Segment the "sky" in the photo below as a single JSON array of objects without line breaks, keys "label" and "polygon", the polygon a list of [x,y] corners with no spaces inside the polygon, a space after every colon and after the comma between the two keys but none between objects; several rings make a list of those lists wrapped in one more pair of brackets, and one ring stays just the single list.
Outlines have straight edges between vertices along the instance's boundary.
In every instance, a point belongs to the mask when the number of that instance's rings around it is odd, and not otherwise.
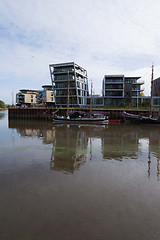
[{"label": "sky", "polygon": [[15,103],[15,95],[21,89],[31,89],[40,90],[44,84],[51,84],[49,68],[49,64],[69,62],[74,62],[86,69],[87,71],[89,82],[93,81],[93,90],[94,94],[101,94],[103,75],[116,74],[123,74],[126,76],[141,76],[140,81],[144,81],[143,87],[145,95],[150,95],[151,67],[154,63],[154,78],[160,77],[160,22],[159,18],[160,0],[141,0],[137,1],[133,0],[0,0],[0,99],[9,104]]}]

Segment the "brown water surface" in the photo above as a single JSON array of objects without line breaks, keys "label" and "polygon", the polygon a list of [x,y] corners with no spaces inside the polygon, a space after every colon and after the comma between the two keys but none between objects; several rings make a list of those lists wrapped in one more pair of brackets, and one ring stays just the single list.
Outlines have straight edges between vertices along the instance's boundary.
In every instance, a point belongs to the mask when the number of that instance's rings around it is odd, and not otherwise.
[{"label": "brown water surface", "polygon": [[86,240],[108,240],[115,239],[122,240],[143,239],[147,240],[156,239],[160,239],[160,193],[159,170],[160,148],[160,130],[159,126],[142,126],[119,124],[121,125],[95,126],[61,125],[55,125],[47,122],[13,121],[7,122],[7,116],[3,116],[0,120],[0,239],[5,240]]}]

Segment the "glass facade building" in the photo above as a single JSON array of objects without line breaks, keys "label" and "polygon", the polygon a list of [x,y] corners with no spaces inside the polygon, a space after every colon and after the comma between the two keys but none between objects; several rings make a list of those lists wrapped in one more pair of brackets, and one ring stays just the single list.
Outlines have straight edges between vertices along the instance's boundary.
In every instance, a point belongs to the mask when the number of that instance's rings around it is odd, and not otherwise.
[{"label": "glass facade building", "polygon": [[135,106],[136,105],[141,103],[141,98],[140,94],[143,90],[141,89],[141,85],[145,83],[143,82],[139,82],[137,81],[141,78],[139,77],[126,77],[123,75],[105,75],[103,80],[102,87],[102,91],[104,99],[104,105],[116,106],[120,106],[123,103],[130,103]]},{"label": "glass facade building", "polygon": [[69,106],[72,107],[83,107],[87,105],[87,97],[89,96],[88,83],[87,71],[83,68],[77,64],[73,62],[72,62],[67,63],[51,64],[49,66],[52,84],[52,85],[55,90],[55,102],[56,106],[61,107],[59,106],[66,107],[67,105],[68,85],[69,87]]}]

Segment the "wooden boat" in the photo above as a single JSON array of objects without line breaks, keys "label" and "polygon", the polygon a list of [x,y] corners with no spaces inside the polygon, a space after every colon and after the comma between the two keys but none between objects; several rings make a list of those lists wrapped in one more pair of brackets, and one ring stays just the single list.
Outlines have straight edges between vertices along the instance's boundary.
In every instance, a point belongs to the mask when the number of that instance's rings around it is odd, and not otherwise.
[{"label": "wooden boat", "polygon": [[53,116],[53,121],[56,123],[65,123],[70,124],[68,123],[79,124],[108,124],[108,119],[103,117],[102,118],[88,117],[90,118],[85,117],[81,117],[75,118],[65,117]]},{"label": "wooden boat", "polygon": [[140,123],[145,124],[160,124],[160,119],[156,119],[151,117],[147,117],[139,115],[130,114],[125,112],[123,112],[123,117],[124,115],[125,119],[129,120],[133,123],[137,123],[142,124]]},{"label": "wooden boat", "polygon": [[65,123],[70,124],[68,123],[77,124],[109,124],[108,117],[103,117],[105,116],[98,117],[98,115],[92,114],[92,83],[91,86],[91,96],[90,111],[89,116],[85,116],[84,113],[82,117],[77,111],[77,116],[73,114],[72,113],[70,117],[69,114],[69,71],[68,74],[68,82],[67,99],[67,112],[66,116],[53,116],[53,122],[56,123]]}]

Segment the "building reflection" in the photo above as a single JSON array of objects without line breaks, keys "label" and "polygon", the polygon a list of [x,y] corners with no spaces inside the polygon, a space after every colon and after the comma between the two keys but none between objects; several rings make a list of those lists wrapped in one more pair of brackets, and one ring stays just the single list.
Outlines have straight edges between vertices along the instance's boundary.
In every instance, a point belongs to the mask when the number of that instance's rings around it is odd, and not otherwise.
[{"label": "building reflection", "polygon": [[79,130],[79,126],[73,125],[74,126],[66,125],[56,125],[58,126],[54,127],[55,133],[55,140],[53,148],[53,150],[50,163],[50,168],[57,171],[63,171],[67,172],[72,173],[76,170],[78,170],[81,166],[85,164],[87,157],[87,153],[88,139],[85,131],[81,131]]},{"label": "building reflection", "polygon": [[0,120],[4,118],[5,116],[5,114],[4,113],[0,113]]},{"label": "building reflection", "polygon": [[52,128],[52,124],[44,121],[36,121],[18,120],[14,120],[10,119],[9,122],[9,128],[16,128],[17,132],[19,133],[21,137],[37,137],[42,139],[43,144],[51,144],[53,143],[53,139],[55,138],[54,134],[55,134]]},{"label": "building reflection", "polygon": [[[146,171],[149,178],[155,175],[155,167],[156,169],[156,176],[159,181],[160,140],[160,129],[156,126],[148,126],[128,125],[124,124],[118,125],[98,126],[72,125],[54,125],[48,122],[25,121],[19,120],[20,121],[9,120],[9,128],[16,128],[17,132],[23,137],[36,137],[42,139],[43,144],[49,144],[53,146],[52,149],[50,161],[50,170],[61,171],[67,173],[73,173],[80,168],[89,160],[101,159],[107,161],[113,160],[114,161],[122,161],[128,159],[132,160],[136,159],[140,162],[139,154],[142,153],[144,157],[143,161],[147,164],[148,167]],[[102,154],[102,158],[98,157]],[[97,143],[101,145],[96,146]]]},{"label": "building reflection", "polygon": [[105,133],[102,139],[102,148],[103,158],[106,160],[110,160],[114,159],[115,160],[122,161],[124,157],[125,158],[127,157],[130,158],[137,158],[137,153],[139,150],[139,131],[135,131],[131,126],[128,127],[124,125],[121,126],[121,128],[117,125],[112,125]]},{"label": "building reflection", "polygon": [[[156,164],[157,174],[157,179],[159,180],[160,171],[159,167],[160,155],[160,131],[157,126],[154,130],[154,128],[150,128],[149,135],[148,140],[149,138],[149,143],[148,160],[148,177],[150,178],[152,173],[153,175],[154,173],[152,171],[152,166],[153,164],[154,169]],[[156,161],[157,163],[154,162]]]}]

